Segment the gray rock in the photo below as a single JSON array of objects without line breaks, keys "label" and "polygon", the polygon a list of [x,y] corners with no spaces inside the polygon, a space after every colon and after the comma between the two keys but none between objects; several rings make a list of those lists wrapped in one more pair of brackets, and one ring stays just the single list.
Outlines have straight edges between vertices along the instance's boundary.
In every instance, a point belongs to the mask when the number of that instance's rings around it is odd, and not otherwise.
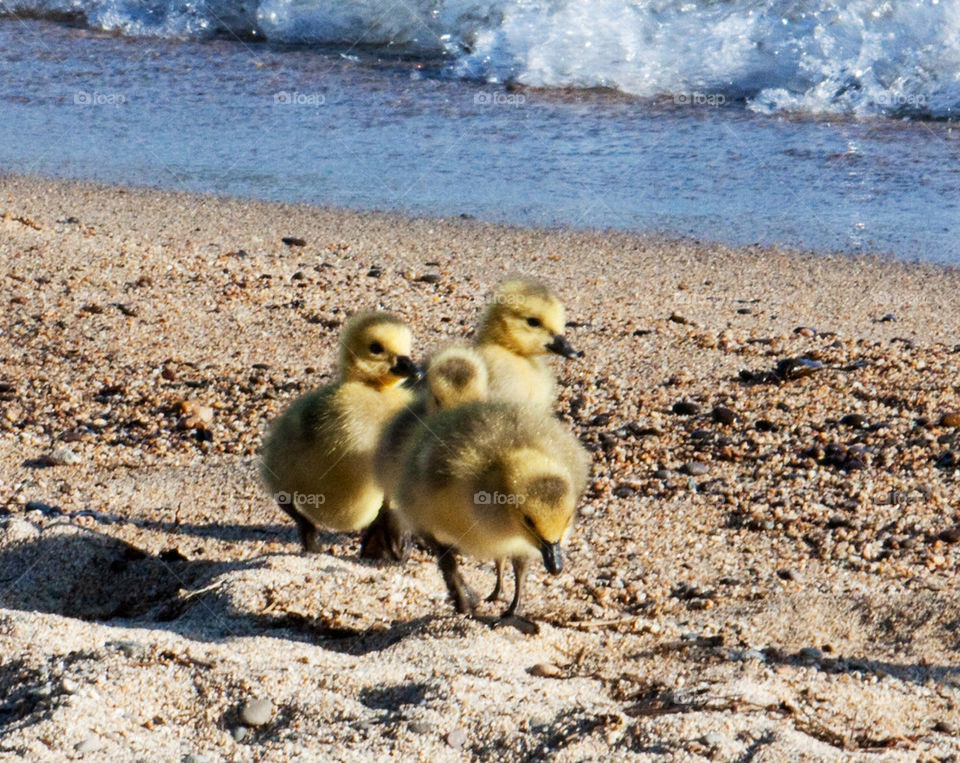
[{"label": "gray rock", "polygon": [[186,755],[181,759],[181,763],[210,763],[209,759],[205,756],[195,753],[191,753]]},{"label": "gray rock", "polygon": [[54,466],[68,466],[75,465],[81,462],[81,457],[67,447],[60,447],[55,449],[48,455],[46,459],[48,463]]},{"label": "gray rock", "polygon": [[271,700],[262,698],[249,700],[242,705],[240,712],[240,719],[243,724],[254,727],[265,725],[271,720],[274,710],[274,706]]},{"label": "gray rock", "polygon": [[99,739],[96,735],[90,734],[80,742],[76,744],[74,748],[77,753],[84,754],[96,751],[100,749],[101,743]]},{"label": "gray rock", "polygon": [[461,749],[466,744],[467,738],[467,733],[465,729],[458,727],[447,734],[446,740],[449,745],[455,749]]},{"label": "gray rock", "polygon": [[232,736],[234,740],[239,743],[244,741],[247,737],[249,733],[248,729],[244,726],[236,726],[232,731]]},{"label": "gray rock", "polygon": [[690,476],[701,476],[707,474],[710,470],[709,466],[701,462],[692,461],[684,464],[682,468],[683,473]]}]

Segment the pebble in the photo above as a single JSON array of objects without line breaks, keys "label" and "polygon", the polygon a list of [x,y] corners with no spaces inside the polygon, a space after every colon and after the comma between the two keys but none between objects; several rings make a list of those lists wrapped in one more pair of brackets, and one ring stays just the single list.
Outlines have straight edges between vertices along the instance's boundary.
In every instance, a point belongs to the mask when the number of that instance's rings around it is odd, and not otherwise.
[{"label": "pebble", "polygon": [[561,669],[557,666],[551,663],[538,663],[527,669],[529,674],[536,677],[553,678],[559,678],[563,675]]},{"label": "pebble", "polygon": [[81,457],[67,447],[59,447],[52,451],[46,458],[47,462],[53,466],[70,466],[75,465],[81,462]]},{"label": "pebble", "polygon": [[822,369],[823,365],[818,361],[803,357],[796,357],[784,359],[777,363],[775,373],[781,378],[787,380],[803,378],[812,374]]},{"label": "pebble", "polygon": [[701,737],[701,743],[710,748],[719,748],[725,743],[726,739],[723,735],[715,732],[710,732]]},{"label": "pebble", "polygon": [[711,412],[712,419],[718,423],[725,425],[732,425],[737,419],[736,413],[732,409],[722,406],[716,406]]},{"label": "pebble", "polygon": [[618,498],[627,498],[636,494],[636,489],[629,485],[625,484],[621,484],[615,488],[612,492],[613,495]]},{"label": "pebble", "polygon": [[704,463],[696,461],[692,461],[684,464],[681,470],[684,474],[691,476],[701,476],[706,474],[710,471],[710,467]]},{"label": "pebble", "polygon": [[673,311],[669,317],[669,321],[683,325],[686,325],[690,323],[689,319]]},{"label": "pebble", "polygon": [[85,754],[99,750],[101,746],[100,740],[96,736],[91,734],[74,746],[75,751],[81,754]]},{"label": "pebble", "polygon": [[436,730],[436,726],[430,722],[424,721],[413,721],[409,723],[409,728],[412,733],[420,735],[430,734]]},{"label": "pebble", "polygon": [[248,729],[244,726],[236,726],[232,731],[232,736],[234,740],[239,743],[244,741],[247,737],[249,733]]},{"label": "pebble", "polygon": [[249,700],[242,705],[240,712],[240,719],[242,723],[248,726],[261,726],[267,724],[271,720],[274,710],[274,705],[270,699],[257,699]]},{"label": "pebble", "polygon": [[282,243],[290,247],[304,247],[307,242],[302,238],[291,236],[281,238]]},{"label": "pebble", "polygon": [[939,720],[932,727],[933,731],[952,736],[957,736],[957,727],[953,724],[947,721]]},{"label": "pebble", "polygon": [[428,273],[418,277],[415,281],[430,284],[434,284],[438,283],[441,279],[440,274],[434,273]]},{"label": "pebble", "polygon": [[815,661],[818,661],[822,659],[824,655],[820,649],[813,647],[805,647],[800,650],[799,654],[802,658]]},{"label": "pebble", "polygon": [[944,530],[937,536],[940,540],[950,544],[954,544],[960,542],[960,527],[955,526]]},{"label": "pebble", "polygon": [[669,469],[657,469],[654,473],[654,477],[658,479],[663,480],[669,479],[673,475]]},{"label": "pebble", "polygon": [[382,268],[375,266],[371,266],[368,271],[366,275],[372,278],[379,278],[382,276],[383,272]]},{"label": "pebble", "polygon": [[940,425],[950,427],[960,427],[960,412],[952,412],[943,415],[940,420]]},{"label": "pebble", "polygon": [[448,745],[455,749],[461,749],[466,744],[467,738],[467,731],[459,726],[447,734],[446,739]]},{"label": "pebble", "polygon": [[691,401],[678,401],[671,408],[672,412],[678,415],[689,416],[698,414],[701,410],[699,404]]},{"label": "pebble", "polygon": [[181,763],[209,763],[209,759],[202,755],[195,753],[191,753],[186,755],[181,759]]},{"label": "pebble", "polygon": [[866,417],[861,414],[851,413],[843,416],[840,420],[840,424],[860,429],[868,427],[868,421]]}]

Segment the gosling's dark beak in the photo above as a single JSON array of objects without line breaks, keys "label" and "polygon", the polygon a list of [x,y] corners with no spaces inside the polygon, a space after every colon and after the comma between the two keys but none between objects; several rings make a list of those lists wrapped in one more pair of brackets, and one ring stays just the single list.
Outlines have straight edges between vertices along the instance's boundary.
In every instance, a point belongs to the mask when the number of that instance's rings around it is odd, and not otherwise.
[{"label": "gosling's dark beak", "polygon": [[422,374],[421,369],[407,356],[398,356],[394,366],[390,368],[390,373],[398,377],[405,377],[412,380],[418,380]]},{"label": "gosling's dark beak", "polygon": [[566,358],[577,358],[582,357],[583,353],[575,350],[565,337],[559,334],[555,334],[551,342],[545,345],[545,348],[550,351]]},{"label": "gosling's dark beak", "polygon": [[546,541],[541,541],[541,551],[544,564],[546,569],[552,574],[559,574],[562,570],[562,558],[559,543],[549,543]]}]

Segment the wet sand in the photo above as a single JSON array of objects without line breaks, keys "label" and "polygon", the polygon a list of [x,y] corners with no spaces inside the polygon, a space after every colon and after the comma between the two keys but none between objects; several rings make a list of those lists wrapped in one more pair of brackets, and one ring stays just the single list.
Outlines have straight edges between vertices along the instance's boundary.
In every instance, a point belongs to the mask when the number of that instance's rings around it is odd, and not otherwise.
[{"label": "wet sand", "polygon": [[[427,220],[5,176],[0,184],[0,604],[0,759],[268,759],[659,758],[910,759],[960,754],[956,572],[960,558],[960,419],[960,273],[936,267],[610,234],[511,228],[461,220]],[[537,637],[490,625],[503,605],[485,605],[474,619],[454,614],[434,562],[422,551],[401,567],[358,561],[356,536],[329,534],[327,554],[301,555],[293,528],[257,483],[256,454],[265,424],[299,393],[331,379],[338,331],[346,314],[379,305],[410,320],[421,356],[447,341],[466,341],[493,286],[513,272],[550,282],[568,304],[569,339],[586,357],[554,362],[563,388],[558,410],[594,453],[594,473],[559,577],[533,571],[526,604],[543,625]],[[239,721],[243,704],[257,697],[273,702],[265,725],[246,727]],[[466,576],[479,589],[492,584],[490,567],[467,561]]]}]

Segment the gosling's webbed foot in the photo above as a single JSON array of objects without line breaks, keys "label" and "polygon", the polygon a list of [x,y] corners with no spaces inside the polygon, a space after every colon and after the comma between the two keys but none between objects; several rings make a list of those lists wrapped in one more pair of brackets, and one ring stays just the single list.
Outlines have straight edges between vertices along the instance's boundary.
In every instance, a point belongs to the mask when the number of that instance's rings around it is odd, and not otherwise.
[{"label": "gosling's webbed foot", "polygon": [[279,508],[293,520],[296,525],[300,539],[303,552],[311,553],[321,553],[323,550],[320,544],[318,532],[316,526],[294,508],[291,502],[287,499],[282,500],[278,499],[277,504]]},{"label": "gosling's webbed foot", "polygon": [[455,590],[451,589],[451,594],[454,600],[454,604],[458,612],[462,614],[469,614],[475,611],[479,604],[479,598],[475,592],[461,578]]},{"label": "gosling's webbed foot", "polygon": [[479,604],[479,599],[476,593],[472,590],[459,573],[455,548],[431,540],[430,544],[436,554],[439,566],[456,610],[462,614],[468,614],[473,612]]},{"label": "gosling's webbed foot", "polygon": [[403,531],[397,524],[387,505],[385,503],[375,520],[366,529],[361,540],[360,551],[361,558],[400,562],[405,561],[409,554],[411,542],[409,534]]}]

